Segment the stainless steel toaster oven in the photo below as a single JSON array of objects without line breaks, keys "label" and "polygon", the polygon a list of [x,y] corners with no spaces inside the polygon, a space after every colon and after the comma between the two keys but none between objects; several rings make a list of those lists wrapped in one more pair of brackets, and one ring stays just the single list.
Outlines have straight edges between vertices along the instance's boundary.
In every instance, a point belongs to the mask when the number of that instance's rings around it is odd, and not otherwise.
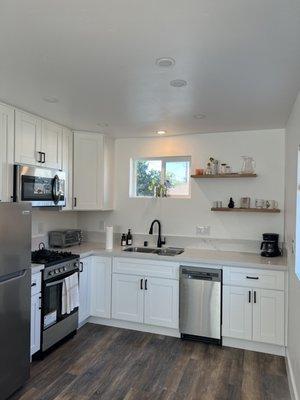
[{"label": "stainless steel toaster oven", "polygon": [[52,247],[64,248],[67,247],[81,244],[82,240],[82,231],[79,229],[63,229],[61,230],[50,231],[49,234],[49,246]]}]

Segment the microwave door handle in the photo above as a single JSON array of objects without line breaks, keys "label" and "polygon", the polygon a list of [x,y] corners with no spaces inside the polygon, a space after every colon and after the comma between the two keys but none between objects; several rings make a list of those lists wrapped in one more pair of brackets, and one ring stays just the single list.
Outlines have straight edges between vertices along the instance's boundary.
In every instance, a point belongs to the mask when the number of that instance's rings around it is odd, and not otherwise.
[{"label": "microwave door handle", "polygon": [[60,189],[60,184],[58,175],[55,175],[52,181],[52,199],[55,205],[57,205],[59,201],[61,196]]}]

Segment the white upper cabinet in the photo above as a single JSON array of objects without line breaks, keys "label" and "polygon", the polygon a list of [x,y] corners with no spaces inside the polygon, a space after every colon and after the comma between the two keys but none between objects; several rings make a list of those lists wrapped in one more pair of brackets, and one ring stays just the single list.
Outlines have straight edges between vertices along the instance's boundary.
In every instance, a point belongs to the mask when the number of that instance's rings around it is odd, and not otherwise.
[{"label": "white upper cabinet", "polygon": [[11,199],[13,188],[13,173],[14,151],[14,110],[7,106],[0,104],[0,169],[0,201],[6,202],[11,201]]},{"label": "white upper cabinet", "polygon": [[56,169],[62,169],[62,151],[63,129],[62,127],[54,123],[37,117],[22,111],[16,110],[15,113],[15,162],[24,164],[35,165]]},{"label": "white upper cabinet", "polygon": [[57,169],[62,169],[62,149],[63,131],[62,127],[52,122],[46,120],[42,120],[42,134],[41,147],[43,155],[43,166],[50,168]]},{"label": "white upper cabinet", "polygon": [[66,206],[61,210],[72,210],[73,206],[73,132],[69,129],[63,127],[63,140],[62,163],[62,169],[66,175],[65,193],[66,199]]},{"label": "white upper cabinet", "polygon": [[113,173],[114,141],[101,134],[82,132],[74,132],[74,159],[73,180],[74,184],[73,189],[74,200],[73,207],[76,210],[108,210],[113,208]]},{"label": "white upper cabinet", "polygon": [[41,148],[42,136],[42,120],[30,114],[26,113],[22,111],[16,110],[15,113],[15,162],[33,165],[43,165],[43,157]]}]

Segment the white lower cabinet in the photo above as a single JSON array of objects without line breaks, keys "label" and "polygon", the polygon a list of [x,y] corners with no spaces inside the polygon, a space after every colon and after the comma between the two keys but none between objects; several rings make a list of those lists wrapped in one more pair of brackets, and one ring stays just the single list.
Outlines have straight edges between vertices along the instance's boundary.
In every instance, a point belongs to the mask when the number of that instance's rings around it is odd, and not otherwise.
[{"label": "white lower cabinet", "polygon": [[249,340],[265,343],[280,345],[284,345],[284,292],[276,290],[262,289],[233,286],[223,286],[223,318],[222,335],[226,337]]},{"label": "white lower cabinet", "polygon": [[90,315],[90,277],[92,265],[92,257],[87,257],[80,260],[81,264],[81,271],[79,277],[79,324],[82,324]]},{"label": "white lower cabinet", "polygon": [[90,315],[97,317],[107,318],[111,318],[111,283],[112,261],[111,257],[106,257],[94,256],[89,258],[93,259],[92,260],[92,264],[90,269],[91,273],[90,279],[91,285],[91,300]]},{"label": "white lower cabinet", "polygon": [[112,283],[112,317],[116,319],[124,320],[133,322],[142,323],[144,311],[143,313],[144,294],[142,286],[143,282],[143,278],[139,276],[132,275],[118,274],[113,274]]},{"label": "white lower cabinet", "polygon": [[179,284],[178,280],[139,276],[128,274],[119,274],[114,273],[112,281],[112,317],[116,319],[170,328],[178,329],[179,301]]},{"label": "white lower cabinet", "polygon": [[154,278],[145,278],[145,292],[144,315],[144,323],[159,326],[173,328],[178,328],[179,320],[179,285],[177,280]]},{"label": "white lower cabinet", "polygon": [[40,293],[33,295],[31,298],[31,331],[30,329],[31,335],[31,343],[30,352],[31,356],[40,350],[41,330],[41,308],[40,310],[41,302],[41,294]]}]

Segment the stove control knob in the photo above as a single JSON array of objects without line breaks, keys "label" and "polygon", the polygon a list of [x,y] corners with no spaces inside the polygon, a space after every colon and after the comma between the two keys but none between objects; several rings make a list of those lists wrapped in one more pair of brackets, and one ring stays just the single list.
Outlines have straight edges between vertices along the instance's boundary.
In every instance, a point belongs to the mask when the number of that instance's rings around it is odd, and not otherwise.
[{"label": "stove control knob", "polygon": [[52,276],[54,273],[54,271],[49,271],[49,275]]},{"label": "stove control knob", "polygon": [[59,270],[57,269],[56,268],[54,272],[55,274],[59,273]]},{"label": "stove control knob", "polygon": [[63,271],[66,271],[68,269],[65,267],[63,267]]}]

